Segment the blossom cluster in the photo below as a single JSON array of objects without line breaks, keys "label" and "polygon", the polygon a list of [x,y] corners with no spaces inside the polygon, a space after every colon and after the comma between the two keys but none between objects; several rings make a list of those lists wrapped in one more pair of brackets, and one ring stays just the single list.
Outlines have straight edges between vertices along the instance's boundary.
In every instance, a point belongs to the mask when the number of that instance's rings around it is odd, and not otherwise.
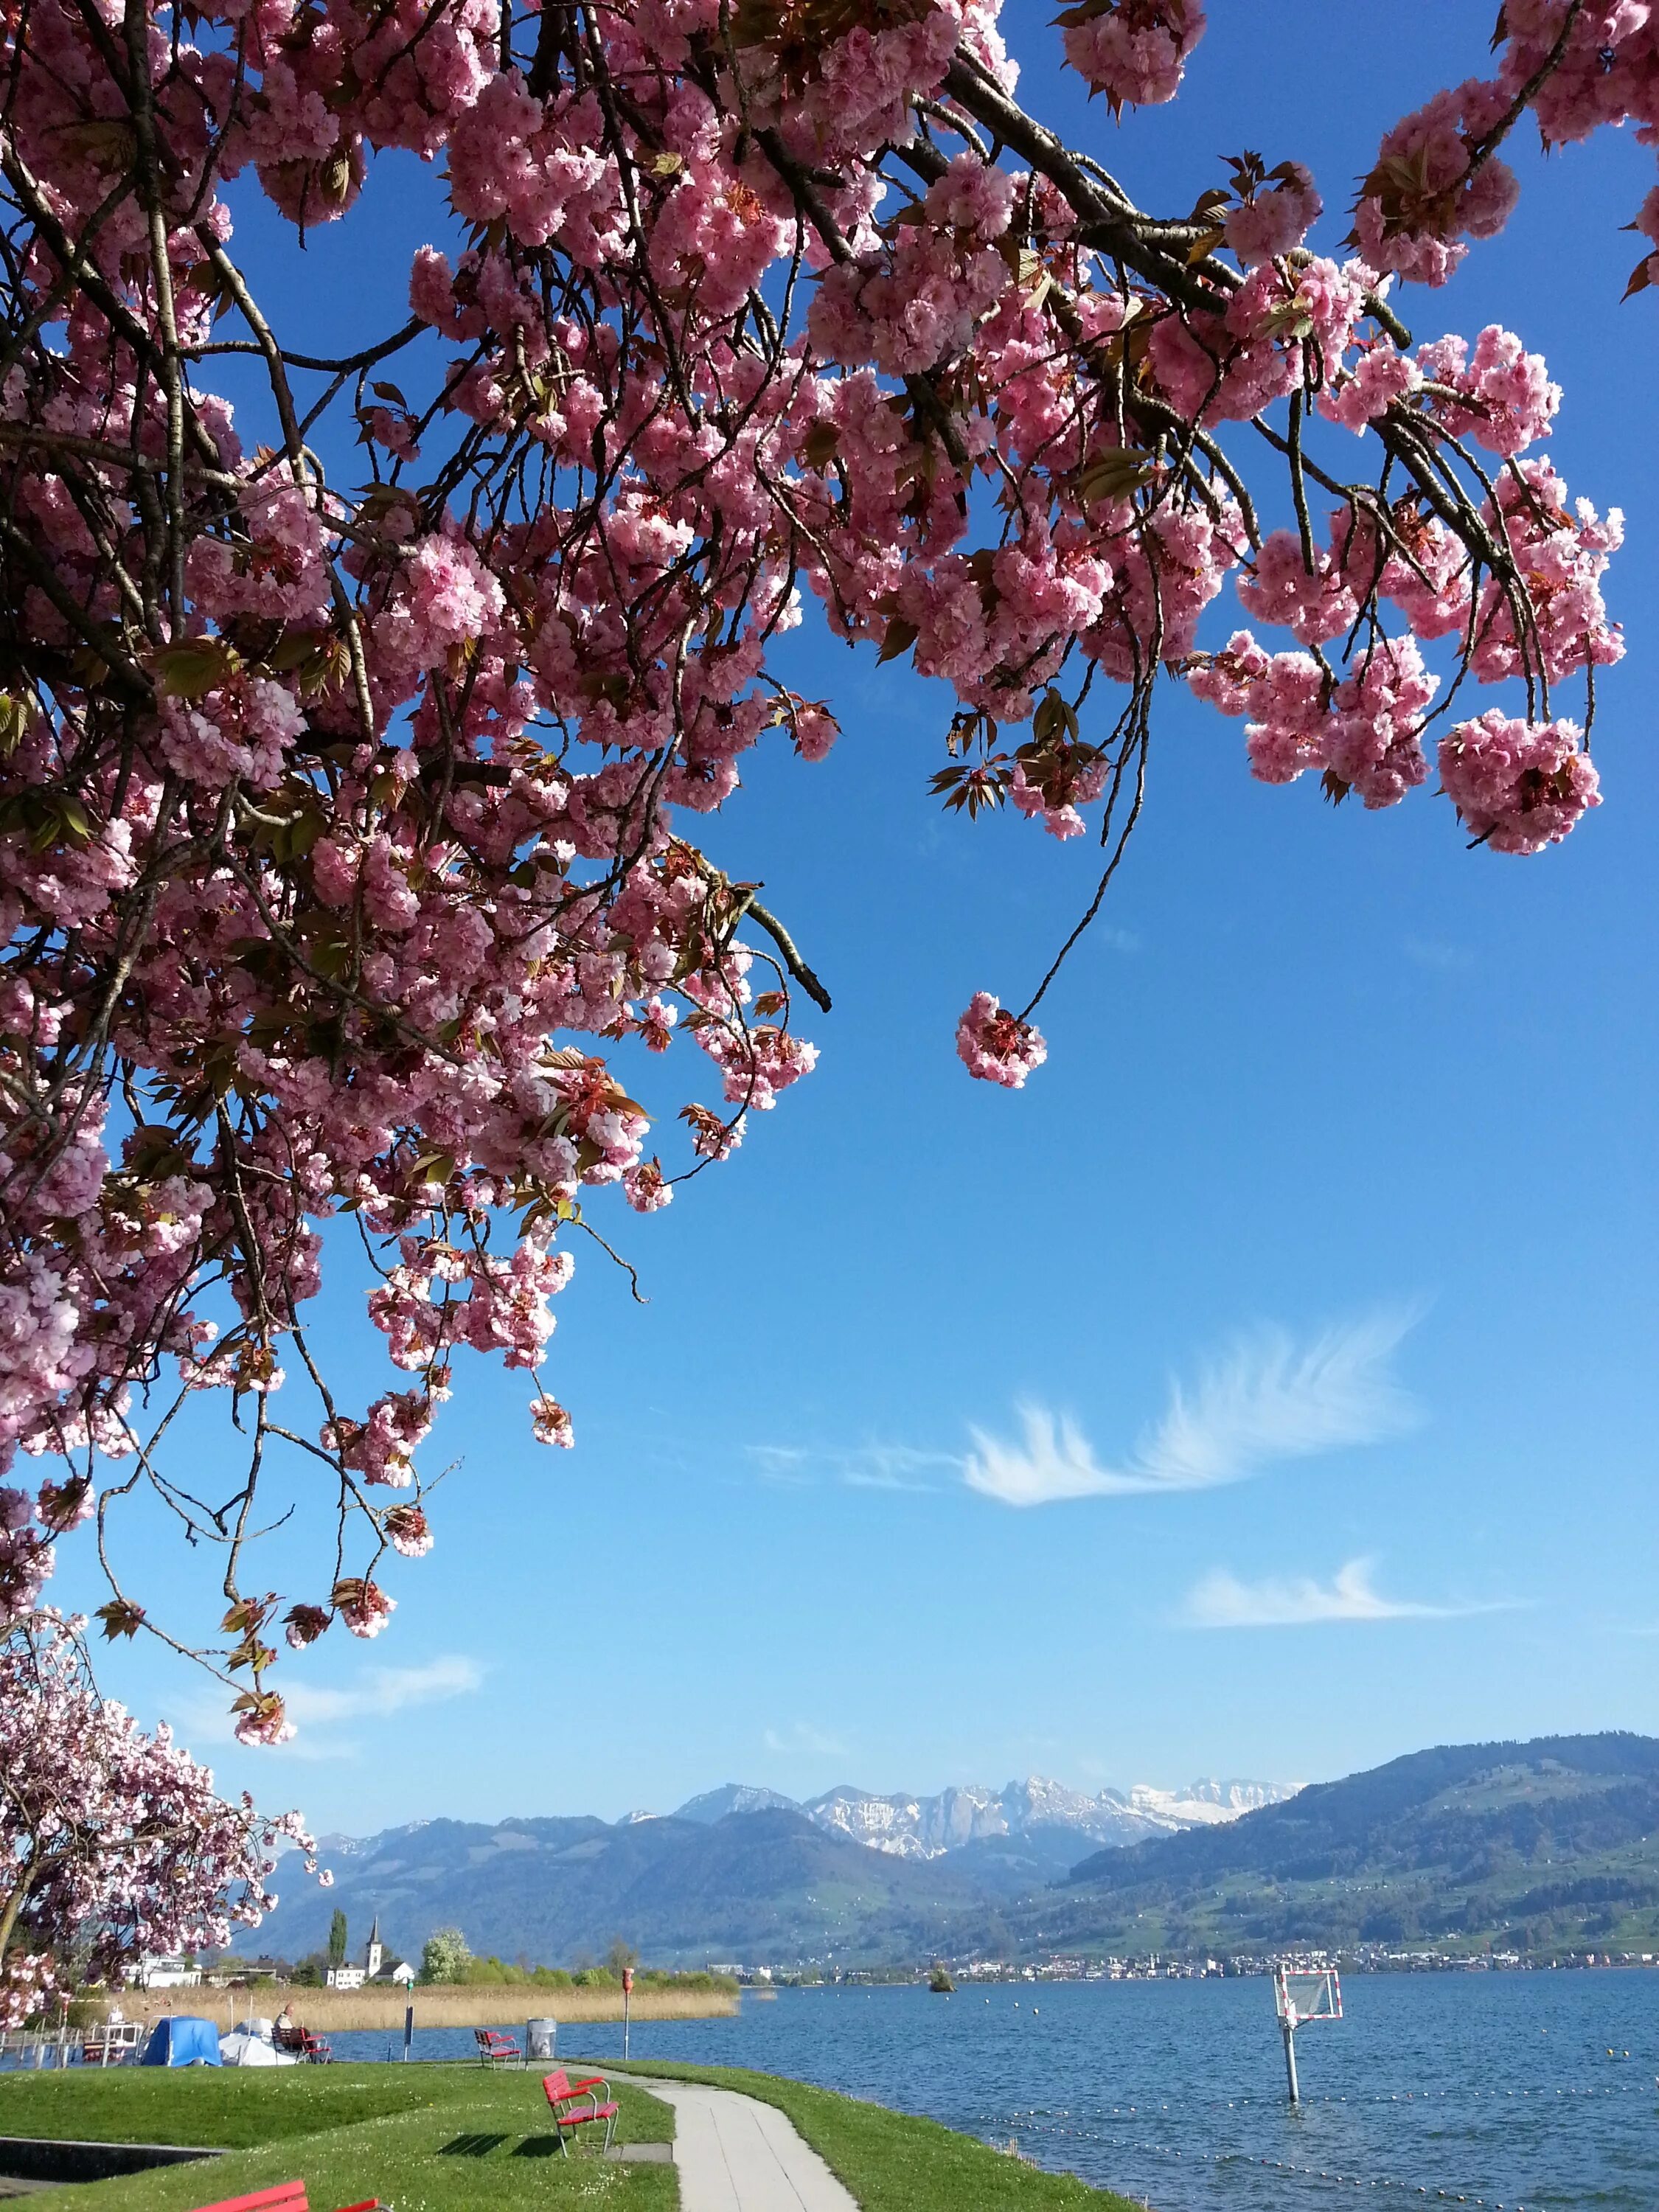
[{"label": "blossom cluster", "polygon": [[[1659,137],[1659,18],[1647,0],[1504,0],[1494,42],[1497,75],[1441,90],[1384,136],[1375,166],[1364,182],[1356,218],[1355,242],[1377,266],[1430,284],[1443,284],[1464,258],[1470,245],[1501,231],[1520,194],[1516,173],[1495,150],[1521,113],[1528,112],[1546,149],[1581,141],[1600,130],[1632,123],[1645,144]],[[1659,216],[1659,189],[1650,194],[1630,227],[1653,239]],[[1644,289],[1659,273],[1651,253],[1637,264],[1629,289]]]},{"label": "blossom cluster", "polygon": [[297,1814],[260,1817],[247,1797],[234,1804],[215,1795],[212,1775],[175,1744],[166,1725],[147,1735],[119,1705],[100,1697],[87,1667],[77,1621],[45,1609],[15,1625],[0,1640],[0,1856],[8,1882],[7,1911],[0,1918],[0,2029],[15,2028],[38,2011],[54,1990],[87,1984],[117,1988],[148,1956],[228,1945],[234,1923],[254,1927],[277,1900],[268,1886],[279,1838],[296,1847],[309,1874],[318,1874],[314,1843]]}]

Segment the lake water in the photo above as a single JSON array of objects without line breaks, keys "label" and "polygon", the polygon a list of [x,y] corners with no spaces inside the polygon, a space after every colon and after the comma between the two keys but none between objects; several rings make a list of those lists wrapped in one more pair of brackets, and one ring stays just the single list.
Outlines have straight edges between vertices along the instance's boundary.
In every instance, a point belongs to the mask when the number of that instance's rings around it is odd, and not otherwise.
[{"label": "lake water", "polygon": [[[1056,1984],[961,1990],[948,2000],[919,1989],[786,1990],[726,2020],[635,2025],[634,2057],[757,2067],[931,2117],[1148,2202],[1160,2212],[1313,2212],[1364,2193],[1372,2205],[1457,2203],[1519,2212],[1659,2212],[1659,1971],[1575,1971],[1500,1974],[1356,1975],[1344,1984],[1345,2020],[1304,2027],[1297,2039],[1304,2105],[1286,2108],[1281,2045],[1267,1979]],[[582,2025],[561,2033],[561,2055],[620,2057],[621,2027]],[[416,2056],[460,2055],[471,2032],[416,2032]],[[386,2035],[334,2035],[339,2057],[386,2057]],[[516,2027],[530,2006],[507,1991],[501,2025]]]}]

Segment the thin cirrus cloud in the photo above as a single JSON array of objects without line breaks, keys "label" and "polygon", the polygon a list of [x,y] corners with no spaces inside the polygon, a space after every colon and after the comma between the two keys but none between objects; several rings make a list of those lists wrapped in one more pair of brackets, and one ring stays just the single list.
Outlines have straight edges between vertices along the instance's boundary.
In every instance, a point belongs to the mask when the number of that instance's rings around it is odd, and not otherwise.
[{"label": "thin cirrus cloud", "polygon": [[850,1487],[888,1491],[930,1492],[939,1486],[935,1478],[943,1471],[960,1471],[962,1462],[957,1455],[874,1442],[860,1446],[818,1449],[793,1445],[752,1444],[746,1448],[750,1460],[764,1480],[786,1486],[812,1484],[823,1472]]},{"label": "thin cirrus cloud", "polygon": [[325,1723],[366,1716],[386,1716],[477,1691],[483,1685],[485,1672],[480,1662],[465,1655],[441,1656],[419,1666],[380,1667],[367,1670],[362,1680],[343,1690],[296,1683],[285,1695],[289,1711],[297,1724]]},{"label": "thin cirrus cloud", "polygon": [[1358,1557],[1340,1568],[1328,1585],[1308,1577],[1267,1578],[1249,1583],[1225,1570],[1217,1570],[1200,1579],[1188,1593],[1176,1619],[1180,1626],[1202,1629],[1246,1629],[1313,1626],[1340,1622],[1379,1622],[1407,1620],[1448,1620],[1508,1609],[1506,1603],[1435,1604],[1388,1596],[1374,1587],[1371,1560]]},{"label": "thin cirrus cloud", "polygon": [[1067,1499],[1201,1490],[1240,1481],[1273,1463],[1346,1446],[1378,1442],[1414,1425],[1418,1409],[1392,1373],[1392,1356],[1419,1315],[1416,1308],[1391,1307],[1329,1328],[1299,1341],[1282,1329],[1264,1328],[1238,1340],[1189,1387],[1174,1382],[1163,1415],[1121,1465],[1102,1464],[1076,1422],[1039,1405],[1020,1407],[1021,1436],[1012,1442],[972,1428],[974,1449],[962,1465],[968,1486],[1010,1506],[1029,1507]]},{"label": "thin cirrus cloud", "polygon": [[[261,1757],[284,1756],[307,1760],[336,1760],[357,1756],[361,1746],[333,1731],[337,1723],[363,1717],[384,1717],[477,1692],[483,1686],[486,1670],[477,1660],[464,1655],[441,1656],[418,1666],[369,1668],[346,1689],[296,1682],[282,1686],[285,1705],[296,1729],[296,1737]],[[228,1717],[216,1703],[204,1698],[192,1703],[185,1727],[192,1741],[228,1743],[234,1740]]]}]

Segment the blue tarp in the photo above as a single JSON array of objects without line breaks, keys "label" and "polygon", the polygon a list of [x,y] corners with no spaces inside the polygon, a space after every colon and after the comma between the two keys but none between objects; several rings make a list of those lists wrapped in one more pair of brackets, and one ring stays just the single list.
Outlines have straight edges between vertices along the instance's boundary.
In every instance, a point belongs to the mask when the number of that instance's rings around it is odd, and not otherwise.
[{"label": "blue tarp", "polygon": [[212,2021],[191,2016],[164,2016],[156,2022],[143,2054],[142,2064],[178,2067],[198,2063],[219,2066],[219,2033]]}]

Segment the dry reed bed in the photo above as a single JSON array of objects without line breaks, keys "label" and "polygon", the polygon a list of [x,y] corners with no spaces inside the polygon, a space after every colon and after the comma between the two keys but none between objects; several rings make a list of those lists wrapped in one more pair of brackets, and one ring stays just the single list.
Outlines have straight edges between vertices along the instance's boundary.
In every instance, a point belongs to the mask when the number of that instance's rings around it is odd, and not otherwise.
[{"label": "dry reed bed", "polygon": [[[283,1985],[236,1990],[208,1987],[124,1992],[119,2002],[127,2017],[150,2021],[167,2013],[191,2014],[228,2024],[251,2015],[273,2017],[287,2001],[295,2017],[313,2031],[403,2028],[405,2005],[413,2002],[416,2027],[499,2026],[546,2015],[563,2023],[615,2021],[623,2017],[621,1990],[537,1988],[533,1984],[418,1986],[406,1996],[401,1990],[341,1990]],[[720,1991],[635,1990],[630,2005],[635,2021],[696,2019],[733,2015],[738,2009],[738,1996]]]}]

